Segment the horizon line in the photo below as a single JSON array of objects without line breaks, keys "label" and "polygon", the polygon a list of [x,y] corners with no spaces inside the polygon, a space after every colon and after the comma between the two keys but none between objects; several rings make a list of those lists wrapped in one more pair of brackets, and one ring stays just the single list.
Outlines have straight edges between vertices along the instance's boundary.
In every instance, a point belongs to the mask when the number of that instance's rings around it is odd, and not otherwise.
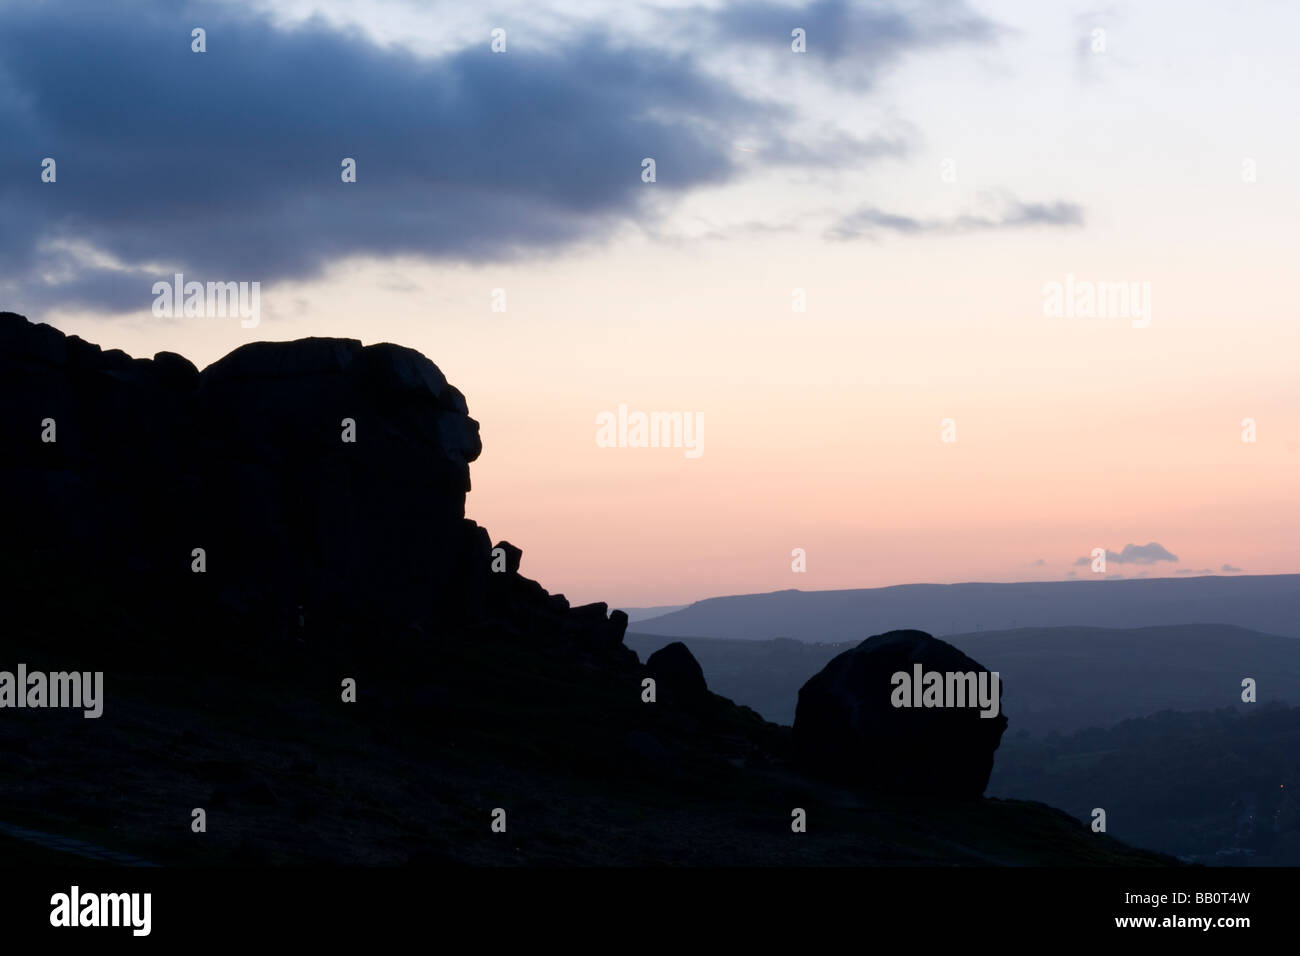
[{"label": "horizon line", "polygon": [[906,582],[897,584],[857,587],[803,588],[785,588],[766,591],[740,592],[708,596],[689,601],[634,605],[609,603],[610,610],[636,611],[662,607],[672,607],[682,610],[708,601],[742,597],[752,597],[788,593],[822,593],[852,591],[874,591],[908,587],[953,587],[975,585],[1010,586],[1090,583],[1099,584],[1105,583],[1112,584],[1164,581],[1184,582],[1212,578],[1235,579],[1254,577],[1300,577],[1300,571],[1264,572],[1220,572],[1180,576],[1148,577],[1083,577],[1038,581],[984,581],[978,580],[950,582]]}]

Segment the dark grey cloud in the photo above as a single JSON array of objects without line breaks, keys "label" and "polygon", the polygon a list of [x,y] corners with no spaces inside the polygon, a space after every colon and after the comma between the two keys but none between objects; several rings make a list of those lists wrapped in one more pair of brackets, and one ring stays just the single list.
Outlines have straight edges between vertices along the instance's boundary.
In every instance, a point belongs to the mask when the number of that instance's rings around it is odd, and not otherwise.
[{"label": "dark grey cloud", "polygon": [[1176,575],[1212,575],[1216,572],[1209,568],[1208,568],[1198,570],[1192,569],[1177,569],[1175,572]]},{"label": "dark grey cloud", "polygon": [[[903,145],[885,136],[861,142],[842,137],[820,151],[784,137],[789,111],[705,74],[689,56],[620,42],[600,32],[574,36],[555,52],[491,53],[487,43],[431,60],[316,21],[280,30],[253,13],[225,5],[73,2],[0,6],[0,296],[5,307],[37,313],[46,305],[80,305],[107,311],[148,308],[152,283],[179,271],[198,281],[264,281],[310,277],[346,256],[411,254],[470,261],[543,254],[608,235],[622,223],[653,221],[651,200],[741,175],[734,143],[740,138],[762,143],[765,163],[824,164],[898,153]],[[342,158],[357,159],[358,183],[340,182]],[[190,30],[205,27],[208,53],[191,53]],[[57,160],[57,184],[40,182],[41,160]],[[641,160],[656,159],[657,183],[641,182]],[[77,248],[106,253],[110,262],[87,259]]]},{"label": "dark grey cloud", "polygon": [[911,236],[927,234],[953,234],[1014,229],[1038,226],[1068,227],[1082,225],[1084,220],[1082,208],[1070,202],[1026,203],[1011,199],[1002,201],[1000,211],[994,215],[963,215],[947,219],[921,219],[884,211],[872,206],[863,206],[839,219],[827,232],[827,237],[838,240],[873,238],[887,232]]},{"label": "dark grey cloud", "polygon": [[[1120,551],[1106,549],[1106,564],[1150,564],[1162,561],[1178,561],[1179,559],[1156,541],[1144,545],[1128,544]],[[1092,565],[1093,557],[1076,558],[1075,565],[1080,566]]]},{"label": "dark grey cloud", "polygon": [[1227,573],[1240,573],[1244,570],[1227,563],[1221,565],[1221,571]]}]

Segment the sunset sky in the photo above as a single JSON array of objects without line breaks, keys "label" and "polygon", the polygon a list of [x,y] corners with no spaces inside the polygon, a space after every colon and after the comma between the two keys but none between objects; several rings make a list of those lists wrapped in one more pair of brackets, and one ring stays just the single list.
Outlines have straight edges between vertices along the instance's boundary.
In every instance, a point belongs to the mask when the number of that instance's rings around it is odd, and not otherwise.
[{"label": "sunset sky", "polygon": [[[1300,196],[1300,132],[1292,118],[1300,76],[1300,6],[1290,2],[1090,4],[1007,2],[733,4],[312,2],[167,4],[15,1],[0,7],[0,307],[137,356],[176,350],[202,367],[247,341],[333,335],[408,345],[428,355],[466,396],[483,438],[466,513],[524,550],[522,572],[576,602],[669,605],[720,594],[932,582],[1056,580],[1093,573],[1079,558],[1110,548],[1110,575],[1300,572],[1300,287],[1295,280]],[[151,286],[177,272],[195,280],[261,282],[260,325],[247,329],[234,317],[157,318]],[[703,450],[598,447],[596,416],[620,407],[703,416]],[[1150,319],[1045,315],[1045,285],[1132,282],[1150,289]],[[1177,559],[1115,561],[1124,546],[1151,543]],[[356,158],[357,182],[340,181],[343,158]],[[45,157],[57,160],[57,181],[40,181]],[[642,182],[642,158],[656,159],[656,182]],[[206,53],[191,50],[193,27],[206,30]],[[792,549],[805,549],[807,572],[792,572]],[[506,30],[506,52],[491,51],[493,28]],[[806,53],[791,50],[793,29],[806,30]]]}]

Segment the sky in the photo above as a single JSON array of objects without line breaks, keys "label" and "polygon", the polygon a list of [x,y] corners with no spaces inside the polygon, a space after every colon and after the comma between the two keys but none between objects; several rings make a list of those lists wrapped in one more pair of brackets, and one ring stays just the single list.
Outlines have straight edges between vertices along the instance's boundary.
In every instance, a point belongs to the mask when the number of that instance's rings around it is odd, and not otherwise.
[{"label": "sky", "polygon": [[[1020,2],[610,3],[444,4],[408,2],[116,3],[11,0],[0,7],[0,307],[137,356],[176,350],[202,367],[248,341],[323,335],[406,344],[428,355],[466,396],[485,445],[473,468],[467,515],[524,550],[522,572],[574,601],[629,606],[677,604],[719,594],[913,583],[1300,572],[1300,296],[1293,278],[1300,201],[1300,132],[1291,118],[1300,65],[1293,53],[1300,8],[1290,2],[1085,4]],[[226,315],[157,316],[153,284],[182,272],[187,280],[260,283],[257,326]],[[695,449],[602,440],[597,421],[622,409],[699,423]]]}]

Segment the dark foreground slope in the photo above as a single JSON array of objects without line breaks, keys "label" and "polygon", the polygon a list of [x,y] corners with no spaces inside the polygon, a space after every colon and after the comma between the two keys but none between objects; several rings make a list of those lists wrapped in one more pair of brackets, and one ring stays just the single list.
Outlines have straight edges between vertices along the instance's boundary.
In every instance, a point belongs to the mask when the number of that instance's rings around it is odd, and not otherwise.
[{"label": "dark foreground slope", "polygon": [[[464,518],[469,466],[480,446],[464,400],[425,357],[396,346],[321,339],[245,346],[200,374],[179,355],[137,361],[0,313],[0,492],[8,532],[0,559],[0,669],[104,671],[103,716],[86,720],[79,710],[0,709],[0,842],[12,863],[59,858],[79,845],[125,852],[157,863],[808,864],[1165,864],[1169,859],[1129,848],[1042,804],[993,800],[956,803],[870,796],[805,779],[787,766],[789,732],[716,695],[680,697],[666,681],[653,705],[641,700],[646,668],[622,642],[626,619],[598,604],[576,608],[519,574],[520,553]],[[791,833],[791,811],[807,810],[808,833]],[[206,833],[192,832],[193,810],[206,811]],[[355,681],[356,702],[344,702],[344,681]],[[506,832],[490,827],[496,810],[505,812]],[[357,441],[341,440],[351,419]]]},{"label": "dark foreground slope", "polygon": [[1039,738],[1012,738],[1002,741],[988,793],[1046,801],[1087,822],[1097,806],[1107,809],[1108,831],[1120,839],[1161,850],[1191,861],[1219,865],[1300,866],[1300,708],[1263,704],[1253,708],[1189,712],[1169,711],[1107,727]]},{"label": "dark foreground slope", "polygon": [[[987,799],[970,804],[863,796],[796,776],[785,765],[786,732],[718,698],[716,714],[700,719],[639,703],[636,675],[617,676],[571,665],[561,650],[487,634],[453,636],[411,664],[409,680],[362,677],[356,705],[340,704],[337,676],[356,669],[323,661],[286,661],[283,675],[206,669],[168,674],[110,671],[106,714],[98,720],[27,710],[0,725],[5,777],[0,819],[38,832],[68,836],[164,864],[292,863],[561,865],[1155,865],[1172,861],[1125,846],[1044,804]],[[190,833],[191,810],[207,809],[208,833]],[[508,832],[492,833],[489,824],[495,807],[507,810]],[[808,811],[808,833],[791,833],[791,810]]]}]

